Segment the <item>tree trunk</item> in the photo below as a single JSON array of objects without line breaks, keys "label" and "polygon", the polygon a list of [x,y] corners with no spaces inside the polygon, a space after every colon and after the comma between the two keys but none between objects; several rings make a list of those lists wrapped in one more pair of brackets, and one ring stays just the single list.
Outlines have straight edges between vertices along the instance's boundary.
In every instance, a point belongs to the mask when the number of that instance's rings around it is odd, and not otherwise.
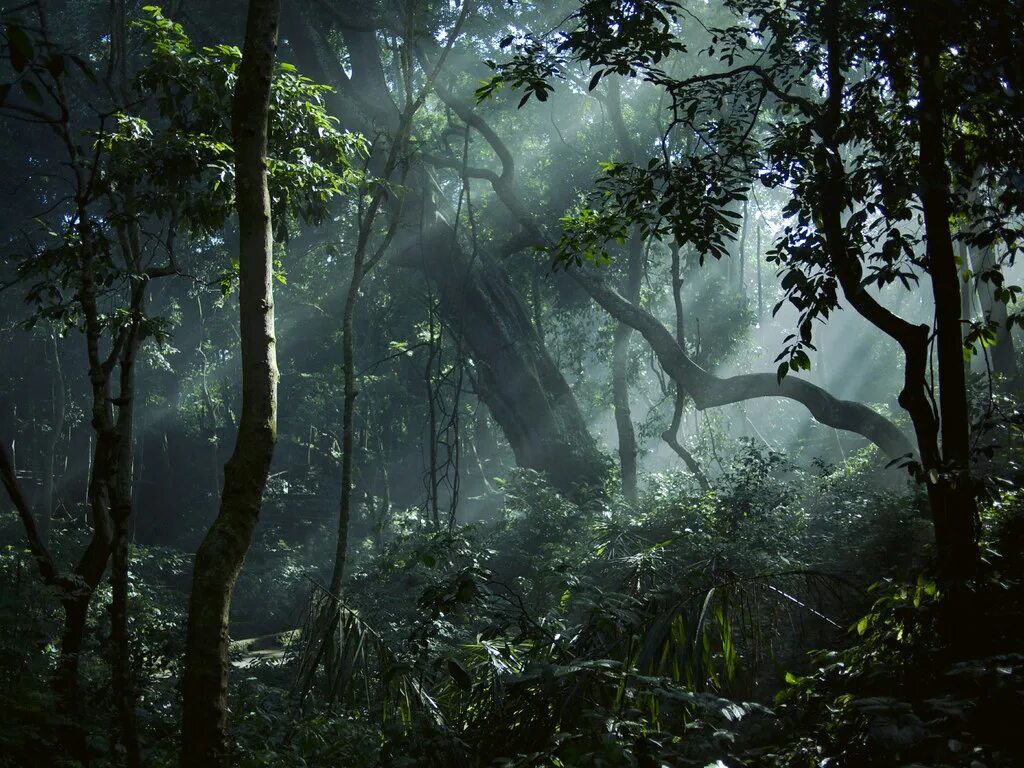
[{"label": "tree trunk", "polygon": [[358,249],[346,298],[342,323],[343,369],[343,400],[341,462],[341,487],[339,499],[339,514],[334,565],[330,582],[330,592],[334,595],[340,595],[347,559],[348,537],[350,523],[354,457],[353,422],[357,394],[355,378],[354,337],[354,312],[357,301],[363,269],[361,250]]},{"label": "tree trunk", "polygon": [[[710,490],[710,483],[695,457],[679,442],[678,434],[682,421],[685,397],[685,393],[678,383],[675,383],[675,392],[673,414],[671,424],[662,434],[662,438],[686,465],[704,491]],[[671,248],[671,283],[675,322],[675,340],[680,350],[685,353],[686,348],[685,337],[685,319],[682,292],[683,284],[679,241],[673,241]]]},{"label": "tree trunk", "polygon": [[110,608],[111,624],[112,686],[119,723],[119,733],[128,768],[139,768],[141,764],[130,649],[128,593],[129,589],[129,523],[132,513],[135,361],[140,339],[145,282],[140,279],[133,288],[132,307],[133,316],[120,365],[119,410],[115,433],[115,465],[111,476],[107,480],[110,490],[112,530],[111,573],[112,600]]},{"label": "tree trunk", "polygon": [[236,192],[240,234],[239,291],[242,374],[242,406],[235,449],[226,466],[220,511],[197,552],[189,608],[183,684],[182,746],[181,763],[184,768],[225,768],[229,763],[227,736],[228,621],[232,590],[252,539],[276,442],[277,372],[274,338],[272,224],[266,165],[268,111],[280,13],[280,0],[250,0],[242,59],[233,105],[232,124],[236,156]]},{"label": "tree trunk", "polygon": [[939,20],[932,5],[918,2],[914,27],[919,106],[920,145],[919,155],[928,270],[931,278],[935,308],[942,463],[935,484],[940,492],[934,495],[938,505],[933,510],[939,570],[950,580],[959,580],[975,573],[978,565],[975,488],[970,465],[970,424],[964,368],[960,318],[961,302],[961,283],[956,264],[949,222],[951,211],[949,198],[950,180],[945,158],[944,113]]},{"label": "tree trunk", "polygon": [[42,518],[40,522],[40,532],[44,541],[48,541],[54,513],[55,481],[58,445],[64,430],[66,415],[66,405],[65,384],[60,356],[60,350],[56,333],[52,329],[49,335],[53,368],[53,378],[51,386],[51,431],[47,445],[47,466],[43,484],[40,510]]},{"label": "tree trunk", "polygon": [[473,361],[480,396],[511,445],[519,466],[545,473],[553,485],[567,492],[600,486],[607,463],[588,430],[570,387],[540,342],[525,305],[511,286],[505,272],[484,253],[473,260],[460,248],[451,226],[438,217],[397,260],[400,265],[421,269],[437,286],[440,304],[448,322],[459,329]]},{"label": "tree trunk", "polygon": [[58,696],[63,723],[60,737],[62,745],[70,755],[84,765],[89,765],[89,755],[84,727],[79,676],[80,657],[86,629],[86,623],[92,591],[84,591],[63,597],[64,622],[61,635],[60,654],[53,686]]},{"label": "tree trunk", "polygon": [[[998,334],[996,344],[989,349],[991,370],[1010,384],[1016,382],[1019,374],[1015,346],[1011,330],[1007,326],[1008,313],[1006,305],[995,298],[995,288],[993,283],[974,277],[975,283],[983,320],[995,324]],[[995,250],[991,244],[983,248],[975,247],[970,248],[971,269],[977,275],[990,272],[996,267]]]},{"label": "tree trunk", "polygon": [[[618,439],[618,450],[622,493],[629,504],[637,504],[637,462],[638,450],[635,431],[631,416],[628,376],[630,340],[633,330],[629,325],[620,322],[615,329],[613,337],[612,364],[612,399]],[[621,105],[621,84],[618,76],[608,79],[608,108],[620,151],[625,159],[635,163],[637,159],[636,148],[625,123]],[[623,295],[632,303],[639,304],[643,266],[643,241],[638,227],[634,227],[626,252],[626,275],[623,287]]]},{"label": "tree trunk", "polygon": [[[622,492],[628,503],[636,504],[638,498],[637,477],[637,465],[638,447],[630,409],[628,376],[629,360],[629,344],[633,330],[629,325],[620,322],[615,329],[613,338],[612,375],[613,404],[618,438],[618,447]],[[633,303],[639,303],[642,271],[643,245],[638,229],[629,240],[627,256],[627,276],[625,284],[626,297]]]}]

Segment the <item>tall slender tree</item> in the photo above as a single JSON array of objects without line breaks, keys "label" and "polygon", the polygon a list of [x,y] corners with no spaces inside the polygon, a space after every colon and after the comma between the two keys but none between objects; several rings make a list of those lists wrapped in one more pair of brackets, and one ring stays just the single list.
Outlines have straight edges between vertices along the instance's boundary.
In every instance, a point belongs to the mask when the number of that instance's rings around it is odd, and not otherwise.
[{"label": "tall slender tree", "polygon": [[267,175],[268,117],[280,17],[280,0],[250,0],[242,59],[232,109],[232,129],[235,145],[236,194],[240,239],[239,270],[240,333],[242,368],[242,409],[234,451],[225,467],[224,487],[219,513],[197,552],[190,599],[184,673],[181,765],[188,766],[228,766],[227,729],[228,624],[233,587],[250,546],[272,460],[276,434],[278,371],[276,361],[273,291],[273,232]]}]

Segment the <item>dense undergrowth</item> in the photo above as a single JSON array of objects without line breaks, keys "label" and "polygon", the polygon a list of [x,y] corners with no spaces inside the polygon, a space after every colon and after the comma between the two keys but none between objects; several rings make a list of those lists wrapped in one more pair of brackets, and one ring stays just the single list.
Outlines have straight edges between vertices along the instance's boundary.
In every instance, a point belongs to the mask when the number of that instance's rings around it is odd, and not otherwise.
[{"label": "dense undergrowth", "polygon": [[[701,492],[683,473],[652,476],[637,508],[626,506],[614,492],[580,504],[550,489],[537,474],[521,472],[507,482],[489,520],[440,532],[416,525],[397,526],[385,541],[365,541],[338,614],[318,586],[304,616],[296,603],[296,572],[313,573],[312,564],[287,557],[288,574],[258,576],[268,606],[288,604],[302,632],[238,646],[232,706],[238,766],[803,766],[1013,766],[1024,756],[1019,723],[1024,721],[1024,662],[1017,628],[1023,625],[1020,500],[1014,491],[1001,492],[985,511],[986,574],[970,594],[976,620],[964,631],[970,642],[953,649],[937,629],[945,597],[927,569],[928,520],[917,491],[897,477],[885,488],[870,480],[879,470],[863,455],[840,467],[797,468],[784,457],[745,445],[710,492]],[[18,545],[3,550],[3,619],[0,623],[0,765],[46,765],[60,723],[48,681],[55,659],[56,606],[37,584]],[[147,765],[176,765],[179,667],[182,649],[185,559],[169,550],[138,549],[134,552],[132,614],[137,684]],[[99,756],[110,728],[105,645],[109,637],[105,595],[95,610],[84,674],[90,737]],[[334,620],[326,644],[310,644],[324,615]],[[5,541],[17,541],[16,521],[6,520]]]}]

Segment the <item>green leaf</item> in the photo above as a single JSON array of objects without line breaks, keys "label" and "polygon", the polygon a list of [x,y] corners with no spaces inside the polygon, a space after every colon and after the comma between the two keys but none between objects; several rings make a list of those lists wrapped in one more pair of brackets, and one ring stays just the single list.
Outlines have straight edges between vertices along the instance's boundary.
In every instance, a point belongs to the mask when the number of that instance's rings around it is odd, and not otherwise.
[{"label": "green leaf", "polygon": [[865,616],[860,619],[857,625],[857,631],[858,635],[864,635],[869,627],[870,623],[870,616]]},{"label": "green leaf", "polygon": [[790,367],[788,362],[784,362],[779,365],[777,372],[777,380],[780,385],[782,381],[788,372]]}]

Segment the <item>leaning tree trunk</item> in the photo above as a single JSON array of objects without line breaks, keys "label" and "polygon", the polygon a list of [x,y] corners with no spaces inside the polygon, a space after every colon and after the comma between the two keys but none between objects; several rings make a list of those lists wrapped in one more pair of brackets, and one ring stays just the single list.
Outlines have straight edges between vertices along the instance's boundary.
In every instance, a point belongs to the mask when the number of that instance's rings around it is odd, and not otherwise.
[{"label": "leaning tree trunk", "polygon": [[270,467],[276,435],[277,387],[278,375],[275,352],[272,259],[272,224],[266,165],[268,112],[280,14],[280,0],[250,0],[242,61],[233,105],[232,124],[236,156],[236,190],[240,238],[239,294],[242,371],[242,410],[235,449],[226,466],[220,511],[197,552],[189,609],[183,685],[182,764],[188,768],[228,766],[227,727],[228,625],[232,589],[250,545]]},{"label": "leaning tree trunk", "polygon": [[475,368],[478,393],[509,441],[519,466],[545,473],[554,486],[570,493],[600,486],[607,464],[587,427],[570,387],[545,349],[531,321],[526,306],[510,284],[508,276],[486,253],[473,259],[459,246],[454,229],[438,216],[432,225],[417,234],[417,245],[400,252],[399,265],[418,268],[437,286],[440,304],[448,322],[459,328]]},{"label": "leaning tree trunk", "polygon": [[[418,270],[437,285],[443,321],[460,328],[476,370],[480,396],[509,442],[520,466],[544,472],[555,485],[568,492],[578,485],[599,485],[608,464],[589,432],[568,385],[545,348],[522,300],[513,289],[506,274],[489,257],[471,258],[460,246],[450,225],[437,219],[429,200],[433,187],[425,167],[413,162],[408,169],[400,217],[414,233],[406,232],[393,249],[393,263]],[[289,16],[289,36],[306,72],[338,89],[331,105],[347,127],[370,134],[387,125],[397,136],[403,118],[389,90],[380,59],[379,42],[371,28],[347,25],[325,5],[320,7],[338,23],[349,52],[351,76],[345,75],[341,66],[327,70],[315,54],[317,38],[298,16]],[[418,200],[428,200],[425,211],[418,208]],[[371,158],[371,163],[385,164],[383,157]],[[502,162],[511,164],[511,157],[505,152]],[[443,88],[438,91],[443,99],[449,95]],[[420,231],[421,222],[433,223]]]}]

